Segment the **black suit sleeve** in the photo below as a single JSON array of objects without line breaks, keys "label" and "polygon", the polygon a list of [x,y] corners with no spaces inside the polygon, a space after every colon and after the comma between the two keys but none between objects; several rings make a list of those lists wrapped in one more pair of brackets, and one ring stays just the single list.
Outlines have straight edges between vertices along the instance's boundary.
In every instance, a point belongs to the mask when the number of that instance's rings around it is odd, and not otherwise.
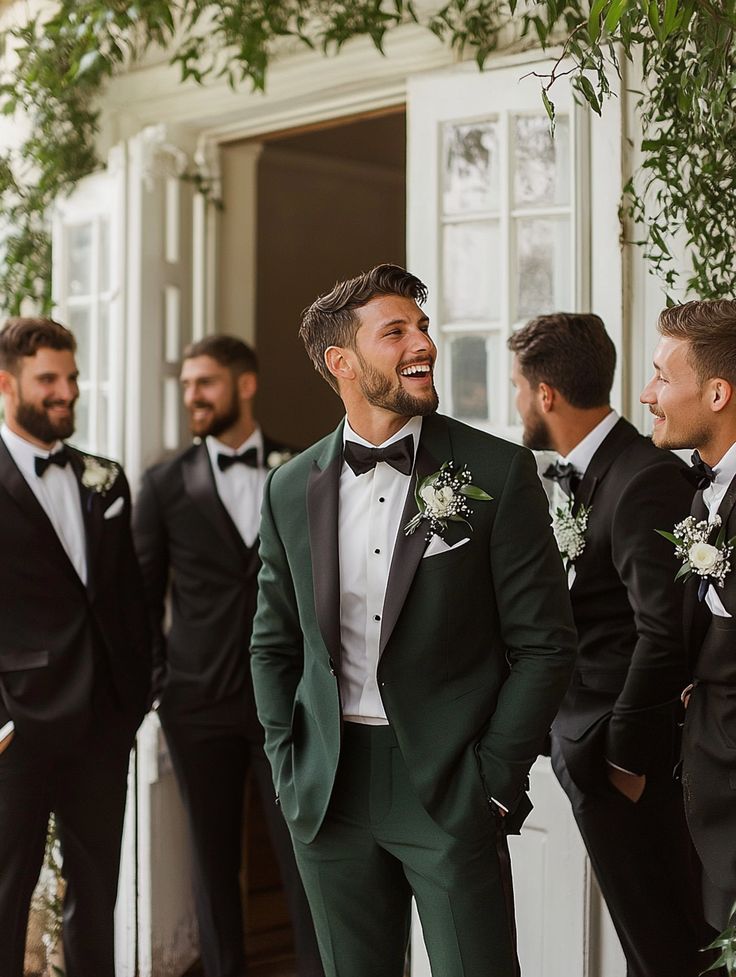
[{"label": "black suit sleeve", "polygon": [[625,683],[616,701],[607,732],[606,758],[612,763],[636,774],[647,773],[663,734],[666,738],[673,721],[673,705],[687,681],[687,669],[682,627],[682,584],[674,581],[679,565],[672,545],[657,533],[657,528],[669,531],[689,513],[693,491],[682,474],[682,467],[673,460],[641,470],[624,488],[614,514],[611,537],[612,559],[625,588],[635,619],[636,641]]},{"label": "black suit sleeve", "polygon": [[153,480],[148,472],[143,476],[141,488],[133,513],[133,539],[143,579],[144,594],[153,633],[153,661],[152,694],[154,698],[159,694],[165,681],[166,667],[166,641],[163,630],[165,603],[169,574],[168,538],[163,514]]},{"label": "black suit sleeve", "polygon": [[128,641],[136,656],[135,668],[140,678],[140,685],[147,701],[151,671],[151,631],[145,609],[145,599],[139,564],[134,547],[131,530],[131,512],[132,506],[129,486],[125,478],[121,489],[124,500],[124,511],[121,517],[124,521],[124,533],[120,554],[118,577],[122,606],[126,609],[125,624],[128,634]]}]

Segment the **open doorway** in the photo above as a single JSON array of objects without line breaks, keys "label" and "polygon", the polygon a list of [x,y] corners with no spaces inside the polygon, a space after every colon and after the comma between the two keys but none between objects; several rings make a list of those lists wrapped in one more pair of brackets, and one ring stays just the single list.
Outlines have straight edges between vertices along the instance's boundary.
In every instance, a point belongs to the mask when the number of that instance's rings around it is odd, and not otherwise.
[{"label": "open doorway", "polygon": [[[253,339],[261,363],[256,413],[261,426],[273,437],[304,448],[333,430],[342,415],[342,403],[312,367],[297,334],[302,310],[337,281],[384,262],[406,263],[406,121],[404,109],[323,124],[298,131],[291,130],[263,138],[257,166],[256,193],[257,231],[255,238],[255,325]],[[292,937],[277,868],[256,791],[249,791],[244,816],[244,894],[249,967],[261,977],[293,977],[295,970]],[[248,237],[248,229],[237,230],[239,208],[230,204],[242,190],[237,161],[246,155],[248,143],[233,143],[223,148],[225,210],[221,221],[228,226],[222,240],[232,249]],[[238,334],[238,302],[253,298],[244,294],[236,270],[220,281],[220,306],[225,314],[217,329]],[[229,253],[222,268],[237,269],[238,255]]]},{"label": "open doorway", "polygon": [[[256,412],[263,427],[273,437],[298,446],[307,446],[333,429],[341,415],[340,401],[313,369],[297,335],[302,310],[337,281],[385,261],[404,264],[406,252],[406,118],[403,108],[345,121],[332,121],[297,131],[289,130],[262,138],[256,178],[255,292],[255,327],[253,337],[262,366]],[[234,143],[223,147],[223,169],[225,176],[223,225],[228,225],[223,239],[231,249],[238,240],[238,211],[229,204],[239,192],[237,158],[248,150],[248,143]],[[217,324],[219,329],[238,333],[238,297],[243,283],[227,279],[220,284],[221,307],[228,321]],[[238,276],[231,254],[225,262],[232,280]],[[240,227],[240,241],[248,233]]]}]

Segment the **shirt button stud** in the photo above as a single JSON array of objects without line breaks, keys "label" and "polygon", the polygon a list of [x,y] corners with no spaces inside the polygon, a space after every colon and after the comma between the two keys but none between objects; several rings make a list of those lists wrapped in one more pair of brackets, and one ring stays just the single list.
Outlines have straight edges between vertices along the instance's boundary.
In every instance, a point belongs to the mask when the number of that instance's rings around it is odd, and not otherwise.
[{"label": "shirt button stud", "polygon": [[378,622],[378,621],[382,620],[381,619],[380,615],[376,614],[375,616],[374,614],[374,620]]}]

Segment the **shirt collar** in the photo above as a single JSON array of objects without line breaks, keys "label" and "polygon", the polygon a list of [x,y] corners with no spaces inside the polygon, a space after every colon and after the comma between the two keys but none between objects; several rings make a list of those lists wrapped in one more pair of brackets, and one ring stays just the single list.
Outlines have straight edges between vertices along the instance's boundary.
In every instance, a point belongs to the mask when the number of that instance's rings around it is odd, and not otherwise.
[{"label": "shirt collar", "polygon": [[583,476],[596,452],[620,418],[616,410],[611,410],[565,457],[560,459],[562,463],[570,463]]},{"label": "shirt collar", "polygon": [[413,439],[414,455],[416,457],[422,426],[422,416],[416,416],[409,419],[405,425],[397,432],[379,445],[374,445],[363,438],[352,429],[346,416],[343,432],[343,442],[348,440],[354,441],[367,447],[378,447],[383,448],[411,434]]},{"label": "shirt collar", "polygon": [[16,464],[26,474],[32,474],[36,478],[35,467],[35,457],[41,457],[45,458],[60,451],[63,447],[63,441],[57,441],[50,451],[41,448],[25,439],[11,430],[5,422],[0,429],[0,434]]},{"label": "shirt collar", "polygon": [[736,442],[728,450],[720,460],[713,468],[715,475],[714,484],[720,486],[728,486],[736,475]]},{"label": "shirt collar", "polygon": [[257,426],[251,435],[238,448],[234,449],[212,436],[207,436],[205,440],[207,448],[213,467],[217,465],[217,456],[220,454],[235,456],[243,453],[251,448],[255,447],[258,453],[258,459],[259,467],[263,467],[263,455],[264,451],[263,442],[263,437],[261,429]]}]

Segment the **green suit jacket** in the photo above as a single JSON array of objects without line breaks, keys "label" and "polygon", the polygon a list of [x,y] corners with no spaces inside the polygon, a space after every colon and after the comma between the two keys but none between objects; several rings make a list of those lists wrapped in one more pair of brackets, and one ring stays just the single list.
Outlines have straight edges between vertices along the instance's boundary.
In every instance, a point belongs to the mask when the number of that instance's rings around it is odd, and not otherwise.
[{"label": "green suit jacket", "polygon": [[[525,795],[528,771],[537,756],[571,675],[576,639],[563,566],[551,532],[547,501],[529,451],[437,414],[424,418],[414,474],[421,479],[449,460],[468,466],[474,483],[493,497],[491,502],[473,502],[472,531],[461,523],[449,523],[447,542],[470,536],[468,544],[421,560],[428,541],[422,526],[410,537],[402,529],[417,511],[413,490],[408,493],[391,565],[383,612],[378,680],[383,702],[418,795],[428,812],[447,832],[462,838],[488,831],[492,797],[510,810],[507,827],[516,831],[531,807]],[[342,425],[332,434],[271,474],[266,486],[262,514],[258,605],[251,648],[254,689],[277,794],[291,831],[307,844],[318,832],[328,806],[340,752],[342,722],[338,680],[341,648],[337,513],[342,454]]]}]

